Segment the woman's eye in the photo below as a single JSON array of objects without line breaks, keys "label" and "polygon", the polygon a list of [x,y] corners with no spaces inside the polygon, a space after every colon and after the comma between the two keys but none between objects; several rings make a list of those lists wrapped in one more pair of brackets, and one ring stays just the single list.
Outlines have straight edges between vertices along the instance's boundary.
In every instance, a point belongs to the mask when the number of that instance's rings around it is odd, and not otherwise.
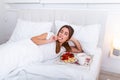
[{"label": "woman's eye", "polygon": [[69,33],[65,32],[65,35],[68,36],[68,34]]}]

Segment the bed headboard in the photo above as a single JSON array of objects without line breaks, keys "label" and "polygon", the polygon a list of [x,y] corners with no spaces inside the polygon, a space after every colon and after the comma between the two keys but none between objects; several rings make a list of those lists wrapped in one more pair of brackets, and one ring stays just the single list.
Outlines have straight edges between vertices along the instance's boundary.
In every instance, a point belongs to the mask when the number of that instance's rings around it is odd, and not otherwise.
[{"label": "bed headboard", "polygon": [[104,37],[105,29],[106,18],[107,12],[103,11],[95,10],[74,10],[58,9],[31,9],[33,10],[29,9],[25,9],[23,10],[19,10],[18,13],[18,18],[19,18],[32,21],[50,21],[61,20],[68,21],[70,23],[78,25],[82,25],[95,24],[101,24],[102,26],[100,32],[100,36],[98,46],[101,47],[102,47]]}]

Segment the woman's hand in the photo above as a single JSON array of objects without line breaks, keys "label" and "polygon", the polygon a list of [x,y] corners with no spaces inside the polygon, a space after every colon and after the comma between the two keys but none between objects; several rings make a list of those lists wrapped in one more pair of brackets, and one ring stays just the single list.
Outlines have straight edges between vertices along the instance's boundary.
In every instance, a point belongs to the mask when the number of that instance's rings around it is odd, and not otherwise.
[{"label": "woman's hand", "polygon": [[56,41],[57,40],[57,36],[55,35],[54,35],[50,37],[49,41],[52,42]]}]

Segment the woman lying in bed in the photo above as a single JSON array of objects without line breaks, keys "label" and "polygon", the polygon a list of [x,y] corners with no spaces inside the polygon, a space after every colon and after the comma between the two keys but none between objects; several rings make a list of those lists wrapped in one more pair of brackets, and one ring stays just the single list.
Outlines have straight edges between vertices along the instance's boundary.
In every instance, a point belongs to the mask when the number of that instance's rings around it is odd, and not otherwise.
[{"label": "woman lying in bed", "polygon": [[[5,46],[1,48],[0,49],[0,80],[3,80],[6,76],[12,72],[17,71],[15,70],[23,67],[27,65],[35,62],[38,61],[40,62],[44,60],[47,60],[57,57],[59,54],[60,53],[64,51],[78,52],[82,52],[82,49],[80,43],[74,38],[72,36],[74,32],[73,28],[70,26],[66,25],[62,27],[59,31],[57,35],[58,36],[53,35],[53,33],[49,32],[51,33],[45,33],[41,35],[30,38],[32,39],[27,39],[11,43],[10,43]],[[69,40],[70,40],[76,45],[74,46],[69,46],[68,41]]]},{"label": "woman lying in bed", "polygon": [[[82,49],[80,43],[74,38],[72,36],[74,32],[73,28],[72,27],[68,25],[63,25],[65,26],[62,26],[58,32],[57,36],[52,33],[45,33],[41,35],[33,37],[31,39],[36,45],[40,45],[40,47],[43,47],[43,43],[44,45],[47,44],[46,48],[45,46],[44,49],[45,50],[43,56],[44,54],[44,58],[45,60],[48,59],[56,57],[60,52],[64,50],[64,51],[75,52],[75,53],[82,52]],[[75,46],[70,46],[68,43],[69,39],[70,40],[74,43]],[[50,53],[49,51],[50,49]],[[63,49],[64,48],[66,49]]]}]

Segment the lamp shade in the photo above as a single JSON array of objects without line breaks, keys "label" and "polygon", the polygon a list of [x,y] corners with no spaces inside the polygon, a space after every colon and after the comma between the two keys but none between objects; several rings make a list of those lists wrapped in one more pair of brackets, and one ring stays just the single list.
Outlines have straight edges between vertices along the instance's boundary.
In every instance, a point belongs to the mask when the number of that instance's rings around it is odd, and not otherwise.
[{"label": "lamp shade", "polygon": [[113,43],[113,48],[116,49],[120,50],[120,38],[114,38]]}]

